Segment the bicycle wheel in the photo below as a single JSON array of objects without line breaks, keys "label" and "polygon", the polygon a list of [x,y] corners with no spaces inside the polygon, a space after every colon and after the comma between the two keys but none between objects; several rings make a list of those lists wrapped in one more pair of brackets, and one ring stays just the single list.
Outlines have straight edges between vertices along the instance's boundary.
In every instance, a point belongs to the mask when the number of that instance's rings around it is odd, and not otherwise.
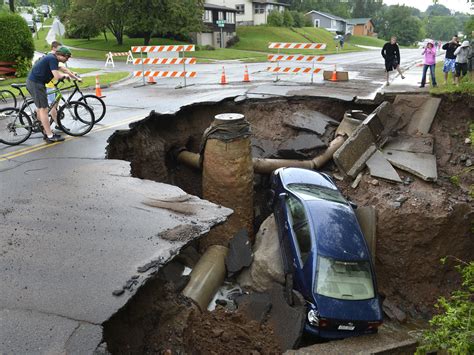
[{"label": "bicycle wheel", "polygon": [[17,145],[22,143],[27,140],[30,136],[32,131],[32,123],[30,117],[22,111],[15,108],[4,108],[0,110],[0,142],[9,145]]},{"label": "bicycle wheel", "polygon": [[17,100],[15,96],[11,91],[4,89],[0,91],[0,108],[9,107],[17,107]]},{"label": "bicycle wheel", "polygon": [[67,134],[73,136],[81,136],[86,134],[91,131],[95,123],[93,111],[85,104],[77,101],[73,101],[66,103],[58,109],[58,124],[61,129]]},{"label": "bicycle wheel", "polygon": [[84,96],[78,99],[77,101],[82,102],[86,104],[91,108],[94,113],[95,121],[95,123],[97,123],[103,119],[106,113],[106,106],[103,100],[100,98],[94,95],[84,95]]}]

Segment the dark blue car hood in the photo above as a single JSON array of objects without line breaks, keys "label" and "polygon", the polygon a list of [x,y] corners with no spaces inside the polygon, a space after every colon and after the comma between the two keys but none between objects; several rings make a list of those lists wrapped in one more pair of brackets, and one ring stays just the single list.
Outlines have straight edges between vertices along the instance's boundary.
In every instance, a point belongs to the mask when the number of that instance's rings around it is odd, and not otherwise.
[{"label": "dark blue car hood", "polygon": [[335,259],[348,261],[365,260],[369,260],[370,256],[356,217],[350,205],[342,203],[318,199],[306,200],[313,224],[318,252],[321,255]]},{"label": "dark blue car hood", "polygon": [[378,321],[382,320],[382,315],[379,302],[377,298],[365,300],[359,300],[355,301],[351,300],[340,300],[316,294],[315,295],[318,309],[322,318],[343,320],[364,321]]}]

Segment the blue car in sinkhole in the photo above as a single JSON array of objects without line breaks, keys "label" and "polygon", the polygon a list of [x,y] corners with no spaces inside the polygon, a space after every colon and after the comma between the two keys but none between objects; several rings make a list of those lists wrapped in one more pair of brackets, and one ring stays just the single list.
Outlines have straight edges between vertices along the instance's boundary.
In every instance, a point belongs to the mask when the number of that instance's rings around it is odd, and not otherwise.
[{"label": "blue car in sinkhole", "polygon": [[271,199],[278,230],[285,275],[287,290],[297,290],[303,297],[307,305],[306,332],[322,338],[343,338],[365,334],[375,333],[382,322],[382,313],[371,256],[351,203],[347,201],[327,174],[298,168],[281,168],[274,171],[271,177]]}]

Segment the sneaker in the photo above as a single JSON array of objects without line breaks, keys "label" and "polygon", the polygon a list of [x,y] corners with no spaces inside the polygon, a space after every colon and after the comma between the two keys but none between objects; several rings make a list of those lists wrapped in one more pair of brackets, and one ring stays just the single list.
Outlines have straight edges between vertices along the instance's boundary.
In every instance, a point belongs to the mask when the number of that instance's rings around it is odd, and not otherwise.
[{"label": "sneaker", "polygon": [[47,143],[51,143],[60,142],[65,140],[65,138],[60,135],[54,133],[52,137],[44,137],[44,139]]},{"label": "sneaker", "polygon": [[405,79],[405,76],[401,75],[401,79]]},{"label": "sneaker", "polygon": [[386,82],[386,86],[390,86],[390,83],[388,82]]},{"label": "sneaker", "polygon": [[63,132],[63,130],[57,125],[55,125],[54,130],[60,133],[61,132]]},{"label": "sneaker", "polygon": [[419,88],[424,88],[426,86],[424,85],[420,85]]}]

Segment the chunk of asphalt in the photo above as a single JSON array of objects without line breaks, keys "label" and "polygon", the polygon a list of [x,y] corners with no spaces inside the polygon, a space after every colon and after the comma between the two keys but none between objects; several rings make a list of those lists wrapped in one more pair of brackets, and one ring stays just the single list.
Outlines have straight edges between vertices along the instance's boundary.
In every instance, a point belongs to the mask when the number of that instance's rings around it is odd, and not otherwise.
[{"label": "chunk of asphalt", "polygon": [[437,181],[437,167],[436,158],[433,154],[415,153],[384,149],[383,152],[386,159],[392,164],[398,168],[413,174],[421,178],[426,181]]},{"label": "chunk of asphalt", "polygon": [[297,112],[290,116],[286,117],[283,121],[284,125],[291,127],[295,129],[313,132],[319,135],[324,135],[327,126],[331,124],[332,125],[336,126],[340,123],[325,114],[317,111],[306,110],[302,110]]},{"label": "chunk of asphalt", "polygon": [[284,294],[284,287],[275,283],[269,292],[272,305],[268,320],[268,324],[272,327],[279,342],[280,347],[283,351],[296,348],[300,340],[303,333],[306,316],[306,309],[304,304],[291,307],[286,301]]},{"label": "chunk of asphalt", "polygon": [[432,136],[417,136],[399,135],[399,136],[391,138],[389,142],[383,147],[386,149],[403,151],[416,153],[420,153],[433,154],[434,144],[434,140]]},{"label": "chunk of asphalt", "polygon": [[295,137],[291,139],[284,141],[278,148],[278,156],[285,158],[292,158],[307,157],[307,153],[313,150],[320,148],[324,148],[327,146],[316,134],[308,133],[300,133]]},{"label": "chunk of asphalt", "polygon": [[394,182],[401,183],[402,181],[399,176],[397,172],[390,163],[384,156],[381,152],[377,150],[367,161],[366,164],[369,170],[371,176]]},{"label": "chunk of asphalt", "polygon": [[401,323],[404,323],[407,319],[407,317],[405,313],[392,302],[388,299],[385,299],[382,306],[384,313],[392,320],[396,320]]},{"label": "chunk of asphalt", "polygon": [[235,302],[236,302],[238,308],[238,312],[244,314],[248,320],[254,320],[260,323],[263,323],[272,306],[270,299],[270,295],[267,293],[252,293],[250,294],[244,294],[236,298]]},{"label": "chunk of asphalt", "polygon": [[260,139],[253,137],[251,139],[252,152],[252,156],[256,158],[267,158],[271,157],[276,156],[277,150],[277,146],[275,142],[271,140],[267,139]]},{"label": "chunk of asphalt", "polygon": [[159,272],[160,276],[165,280],[169,282],[171,282],[175,284],[180,280],[184,270],[185,266],[181,263],[173,260],[162,267]]},{"label": "chunk of asphalt", "polygon": [[240,271],[245,267],[249,267],[252,262],[253,258],[251,244],[248,235],[247,230],[243,229],[239,231],[229,243],[229,251],[225,259],[225,261],[228,277],[231,277]]}]

